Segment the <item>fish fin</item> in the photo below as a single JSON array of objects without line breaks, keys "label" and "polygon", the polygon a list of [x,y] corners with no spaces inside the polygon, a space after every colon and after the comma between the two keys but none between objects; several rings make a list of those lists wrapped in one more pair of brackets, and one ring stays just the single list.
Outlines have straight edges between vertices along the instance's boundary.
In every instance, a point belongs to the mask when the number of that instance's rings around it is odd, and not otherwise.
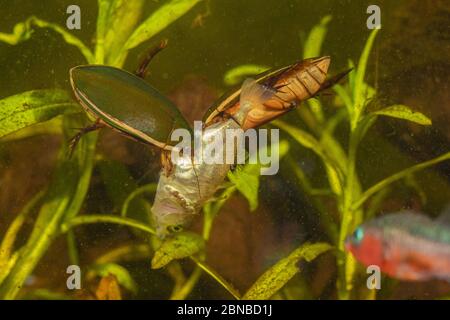
[{"label": "fish fin", "polygon": [[436,222],[437,222],[444,225],[450,226],[450,204],[448,204],[439,216],[436,218]]},{"label": "fish fin", "polygon": [[241,89],[240,98],[240,104],[242,105],[247,102],[253,104],[262,104],[269,99],[275,94],[275,90],[265,86],[257,83],[254,79],[248,77],[244,82]]}]

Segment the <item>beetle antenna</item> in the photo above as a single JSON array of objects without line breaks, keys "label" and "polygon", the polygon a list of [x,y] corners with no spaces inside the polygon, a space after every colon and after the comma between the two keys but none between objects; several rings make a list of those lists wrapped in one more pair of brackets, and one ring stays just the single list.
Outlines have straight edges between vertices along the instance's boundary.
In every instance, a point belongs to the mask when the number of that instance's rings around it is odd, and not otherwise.
[{"label": "beetle antenna", "polygon": [[153,47],[149,50],[147,54],[141,62],[137,69],[135,73],[138,77],[145,78],[147,73],[149,64],[156,54],[157,54],[165,48],[167,47],[168,41],[167,39],[163,39],[157,46]]}]

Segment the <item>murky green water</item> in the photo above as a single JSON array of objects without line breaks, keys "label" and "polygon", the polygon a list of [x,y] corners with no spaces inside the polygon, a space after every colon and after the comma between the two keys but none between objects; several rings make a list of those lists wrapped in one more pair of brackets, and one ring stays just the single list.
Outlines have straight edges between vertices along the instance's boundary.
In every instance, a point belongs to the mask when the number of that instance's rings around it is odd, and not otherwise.
[{"label": "murky green water", "polygon": [[[163,39],[169,39],[169,46],[155,57],[146,80],[174,100],[188,120],[200,119],[205,109],[228,88],[224,82],[224,75],[232,68],[246,64],[281,67],[302,59],[304,45],[310,31],[325,16],[332,15],[320,53],[331,56],[330,75],[348,68],[349,59],[357,64],[370,32],[366,26],[367,8],[373,1],[250,0],[246,1],[212,0],[197,4],[187,13],[149,40],[130,51],[123,68],[134,71],[147,50]],[[450,7],[442,1],[376,1],[381,9],[381,27],[369,57],[365,79],[378,93],[364,102],[369,112],[394,104],[404,104],[433,120],[432,126],[423,126],[403,120],[381,117],[359,144],[355,167],[362,192],[394,173],[449,152],[450,141],[449,70],[448,23],[450,19]],[[246,198],[237,192],[230,198],[215,219],[202,258],[206,257],[207,264],[242,293],[246,292],[263,272],[306,242],[326,242],[339,247],[339,242],[327,230],[328,219],[340,233],[342,226],[343,193],[332,186],[324,163],[316,153],[282,130],[280,136],[290,144],[288,155],[282,160],[280,174],[261,178],[259,189],[259,207],[251,213]],[[113,263],[124,267],[118,272],[135,281],[137,289],[134,293],[127,281],[120,283],[123,298],[165,299],[176,296],[188,277],[196,277],[194,286],[188,289],[188,298],[233,298],[217,280],[197,270],[191,259],[181,259],[155,271],[149,267],[158,241],[144,232],[113,224],[99,223],[78,227],[69,235],[55,235],[27,276],[23,288],[13,298],[41,297],[99,298],[99,280],[117,282],[106,277],[109,271],[95,269],[94,265]],[[11,223],[32,197],[48,188],[63,157],[58,160],[57,154],[62,142],[67,141],[62,134],[60,118],[40,125],[43,130],[20,135],[20,131],[0,139],[0,239],[5,239]],[[158,149],[133,142],[106,128],[99,135],[91,179],[77,215],[100,214],[119,215],[127,198],[137,187],[157,182],[160,166]],[[36,28],[29,40],[12,45],[0,41],[0,99],[29,90],[59,88],[71,93],[68,69],[86,62],[82,54],[52,30]],[[448,160],[403,177],[366,203],[362,221],[373,215],[410,209],[435,217],[445,208],[450,197],[450,169]],[[326,252],[311,263],[298,263],[300,271],[272,297],[286,299],[321,298],[330,299],[346,297],[336,286],[342,279],[334,253]],[[52,1],[0,0],[0,33],[11,33],[14,25],[32,16],[64,26],[67,18],[66,9],[74,1]],[[281,119],[307,132],[323,143],[325,129],[345,109],[342,100],[332,89],[320,96],[326,120],[321,125],[306,103]],[[381,291],[376,291],[376,298],[436,298],[450,294],[446,282],[403,282],[383,277]],[[95,1],[76,1],[81,9],[81,30],[69,31],[93,49],[98,9]],[[61,198],[46,198],[33,207],[23,223],[11,252],[29,244],[40,206]],[[149,208],[154,197],[150,191],[130,203],[130,217],[148,225]],[[365,268],[356,263],[350,296],[363,299],[375,296],[365,288]],[[345,116],[337,122],[333,138],[348,156],[349,127]],[[66,289],[67,266],[75,263],[81,266],[83,277],[81,290]],[[167,1],[145,1],[139,22],[143,20]],[[198,217],[191,228],[202,235],[202,217]],[[69,195],[84,195],[80,189],[74,189]],[[333,146],[324,142],[325,153]],[[11,260],[0,256],[0,263]]]}]

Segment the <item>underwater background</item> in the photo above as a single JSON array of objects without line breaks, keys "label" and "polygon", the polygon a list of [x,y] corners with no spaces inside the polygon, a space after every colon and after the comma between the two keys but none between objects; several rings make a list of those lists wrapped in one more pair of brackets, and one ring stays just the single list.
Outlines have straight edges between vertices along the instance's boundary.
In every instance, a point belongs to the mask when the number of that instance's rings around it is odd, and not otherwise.
[{"label": "underwater background", "polygon": [[[81,197],[72,208],[61,209],[61,216],[70,211],[72,216],[93,215],[121,215],[127,205],[128,217],[146,225],[160,168],[159,150],[130,140],[109,129],[101,130],[98,137],[85,142],[86,154],[97,144],[90,160],[80,152],[70,161],[60,150],[86,121],[81,108],[4,135],[0,139],[0,238],[4,252],[0,253],[0,298],[81,299],[121,298],[126,299],[231,299],[236,291],[248,298],[300,299],[408,299],[441,298],[449,295],[450,285],[444,281],[406,282],[383,276],[380,290],[368,290],[365,286],[367,275],[363,266],[353,261],[355,271],[341,270],[339,254],[338,238],[343,236],[338,187],[333,184],[328,165],[304,139],[295,139],[296,128],[317,137],[323,137],[319,127],[333,126],[332,143],[320,141],[325,153],[337,145],[347,153],[349,125],[345,119],[345,105],[339,91],[319,96],[323,119],[315,113],[316,106],[305,103],[280,119],[281,137],[289,146],[278,175],[260,177],[256,197],[237,192],[219,206],[207,237],[202,217],[197,218],[191,229],[205,238],[201,248],[177,257],[160,268],[151,268],[159,240],[145,232],[115,223],[91,223],[68,230],[69,220],[52,221],[54,207],[45,213],[45,209],[63,199]],[[373,90],[370,98],[364,97],[365,112],[374,112],[390,105],[405,105],[432,120],[431,125],[421,118],[418,122],[381,116],[359,142],[355,168],[362,191],[404,169],[443,155],[447,157],[420,171],[408,172],[376,193],[367,204],[360,222],[380,214],[412,209],[435,218],[448,206],[450,196],[450,167],[448,155],[450,144],[449,72],[450,68],[450,4],[445,1],[417,1],[245,0],[196,1],[177,19],[148,39],[130,49],[122,67],[133,72],[148,49],[168,38],[168,46],[151,61],[146,80],[174,101],[189,121],[200,120],[208,107],[233,85],[241,83],[248,75],[233,77],[230,71],[240,66],[281,67],[303,59],[312,28],[321,34],[318,55],[331,55],[330,75],[346,70],[351,59],[357,73],[366,41],[374,33],[366,28],[367,6],[377,4],[381,9],[381,28],[376,35],[368,57],[364,80]],[[0,100],[26,91],[59,88],[71,94],[68,69],[88,62],[79,49],[67,43],[53,28],[34,27],[29,39],[12,44],[0,37]],[[89,49],[96,46],[98,4],[94,1],[0,1],[0,33],[11,34],[15,25],[33,16],[58,25],[81,40]],[[128,23],[117,23],[117,36],[126,24],[132,30],[160,7],[183,1],[149,1],[140,1],[121,18]],[[277,288],[267,288],[259,276],[287,257],[284,268],[296,270],[284,277],[272,269]],[[306,243],[331,244],[335,249],[321,248],[308,263],[291,253]],[[66,267],[73,264],[80,265],[83,274],[81,290],[68,290]],[[81,7],[81,30],[66,30],[67,8],[71,3]],[[50,241],[39,239],[39,220],[43,226],[55,225]],[[77,162],[79,176],[75,177],[65,165],[65,161]],[[263,294],[247,292],[259,278]],[[78,186],[55,194],[73,182]],[[50,187],[59,173],[59,187]],[[348,81],[344,80],[341,87],[348,91]],[[249,201],[258,205],[250,211]],[[21,222],[16,219],[26,209]],[[348,234],[356,226],[348,224]],[[20,283],[20,290],[10,288]],[[44,195],[53,189],[53,196]]]}]

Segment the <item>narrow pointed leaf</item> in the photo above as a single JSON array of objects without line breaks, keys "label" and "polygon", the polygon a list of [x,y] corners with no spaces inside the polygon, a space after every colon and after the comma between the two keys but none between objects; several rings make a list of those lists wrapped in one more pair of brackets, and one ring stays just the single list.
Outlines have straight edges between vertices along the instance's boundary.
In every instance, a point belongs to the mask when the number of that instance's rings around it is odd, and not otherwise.
[{"label": "narrow pointed leaf", "polygon": [[5,33],[0,33],[0,41],[2,41],[12,45],[15,45],[30,38],[33,32],[33,27],[43,28],[47,28],[52,30],[62,36],[65,42],[78,48],[84,56],[88,62],[93,63],[95,62],[94,56],[89,48],[78,38],[68,31],[63,27],[57,24],[48,22],[33,16],[31,16],[24,22],[16,24],[11,34]]},{"label": "narrow pointed leaf", "polygon": [[[241,194],[247,199],[249,203],[250,211],[254,211],[258,206],[258,195],[260,176],[267,168],[267,165],[263,165],[260,163],[253,164],[249,163],[244,166],[238,166],[235,171],[229,171],[228,176],[229,180],[233,183]],[[284,140],[277,144],[272,144],[270,148],[271,148],[271,152],[278,152],[278,160],[282,158],[288,152],[289,148],[289,143]],[[267,148],[261,148],[257,153],[267,154]],[[278,150],[273,149],[278,147]]]},{"label": "narrow pointed leaf", "polygon": [[241,194],[245,196],[249,203],[250,211],[254,211],[258,205],[258,193],[259,185],[260,169],[260,165],[256,164],[248,164],[243,167],[237,167],[235,171],[229,171],[228,177],[232,183],[234,183]]},{"label": "narrow pointed leaf", "polygon": [[79,107],[70,97],[66,91],[55,89],[49,89],[45,90],[34,90],[11,96],[0,100],[0,137],[4,136],[31,125],[52,119],[54,117],[62,114],[75,113],[80,111]]},{"label": "narrow pointed leaf", "polygon": [[407,120],[421,125],[431,125],[432,121],[426,116],[420,112],[412,110],[408,106],[402,105],[395,105],[388,107],[375,112],[374,114],[392,117],[395,118]]},{"label": "narrow pointed leaf", "polygon": [[101,277],[106,277],[109,275],[114,275],[116,278],[118,283],[133,293],[137,293],[137,285],[131,276],[127,269],[115,263],[106,263],[102,264],[96,264],[90,267],[89,270],[92,274],[97,275]]},{"label": "narrow pointed leaf", "polygon": [[364,108],[365,94],[365,85],[364,80],[369,58],[370,53],[377,34],[380,29],[374,29],[367,40],[363,51],[360,57],[356,71],[354,80],[353,95],[354,111],[352,114],[351,125],[353,131],[355,129]]},{"label": "narrow pointed leaf", "polygon": [[163,267],[175,259],[180,259],[188,257],[195,254],[200,251],[204,249],[204,241],[202,237],[197,234],[190,232],[181,232],[176,234],[172,237],[165,240],[158,249],[155,254],[152,260],[151,265],[152,269],[158,269]]},{"label": "narrow pointed leaf", "polygon": [[107,64],[113,64],[117,57],[121,52],[125,43],[132,33],[140,19],[145,1],[143,0],[135,0],[131,1],[125,0],[99,0],[99,16],[97,24],[97,38],[99,42],[96,48],[96,57],[97,61],[101,60],[105,55]]},{"label": "narrow pointed leaf", "polygon": [[135,30],[128,39],[123,48],[120,55],[116,59],[113,65],[120,65],[127,55],[127,51],[138,46],[139,45],[148,40],[164,29],[173,22],[189,11],[193,7],[201,0],[170,0],[161,6],[156,10],[140,25]]},{"label": "narrow pointed leaf", "polygon": [[253,300],[264,300],[269,299],[283,287],[293,276],[299,272],[298,262],[302,259],[305,259],[308,263],[316,258],[316,257],[332,248],[328,243],[316,243],[314,244],[306,243],[292,252],[289,256],[279,261],[262,275],[258,279],[244,295],[242,299]]},{"label": "narrow pointed leaf", "polygon": [[264,72],[271,68],[266,66],[261,65],[249,64],[244,64],[246,65],[241,65],[231,69],[224,74],[224,81],[225,85],[230,86],[236,85],[242,82],[246,77],[250,77]]},{"label": "narrow pointed leaf", "polygon": [[332,17],[330,14],[321,19],[320,23],[313,27],[309,34],[304,46],[303,57],[304,59],[311,58],[319,56],[321,51],[321,47],[327,32],[327,24],[331,21]]}]

